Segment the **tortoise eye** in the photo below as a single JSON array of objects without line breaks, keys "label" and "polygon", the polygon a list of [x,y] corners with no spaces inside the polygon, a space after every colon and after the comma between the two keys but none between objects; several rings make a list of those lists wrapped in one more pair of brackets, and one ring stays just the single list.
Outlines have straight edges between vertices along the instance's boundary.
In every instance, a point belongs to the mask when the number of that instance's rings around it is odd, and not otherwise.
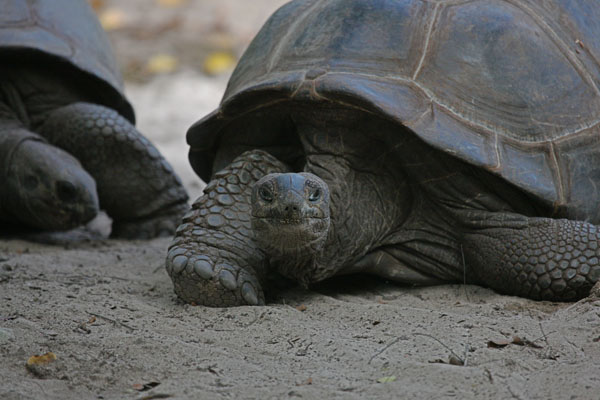
[{"label": "tortoise eye", "polygon": [[261,198],[263,200],[270,203],[271,202],[273,201],[273,194],[271,190],[267,187],[266,186],[262,186],[259,190],[259,195]]},{"label": "tortoise eye", "polygon": [[317,187],[309,196],[309,201],[314,202],[320,199],[321,195],[321,190],[318,188]]}]

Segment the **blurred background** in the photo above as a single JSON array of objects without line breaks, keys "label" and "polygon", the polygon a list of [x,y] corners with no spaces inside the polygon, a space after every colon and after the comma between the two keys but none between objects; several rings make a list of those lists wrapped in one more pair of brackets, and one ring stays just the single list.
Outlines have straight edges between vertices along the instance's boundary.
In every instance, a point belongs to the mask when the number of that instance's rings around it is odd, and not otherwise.
[{"label": "blurred background", "polygon": [[289,0],[89,0],[109,36],[125,81],[126,93],[135,108],[138,129],[152,141],[169,161],[182,179],[190,194],[192,201],[198,197],[204,184],[193,172],[187,160],[188,147],[185,141],[185,132],[190,125],[216,108],[225,89],[227,81],[237,61],[256,33],[271,14]]}]

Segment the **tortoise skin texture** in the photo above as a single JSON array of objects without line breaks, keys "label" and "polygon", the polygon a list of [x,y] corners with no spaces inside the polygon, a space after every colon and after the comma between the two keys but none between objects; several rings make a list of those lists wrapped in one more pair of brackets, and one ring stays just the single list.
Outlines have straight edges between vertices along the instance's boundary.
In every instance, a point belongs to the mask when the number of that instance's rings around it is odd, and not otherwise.
[{"label": "tortoise skin texture", "polygon": [[[277,11],[257,35],[235,69],[219,108],[189,129],[190,163],[202,179],[212,182],[183,223],[167,257],[167,266],[179,297],[198,304],[231,305],[261,302],[268,272],[273,270],[308,284],[341,273],[368,272],[406,283],[423,284],[468,280],[506,293],[538,299],[569,300],[585,296],[600,274],[598,243],[600,162],[600,8],[586,0],[476,0],[420,1],[307,0],[290,2]],[[193,213],[225,216],[226,204],[214,209],[205,205],[223,179],[237,179],[229,166],[233,160],[262,167],[253,157],[268,155],[284,163],[280,172],[311,172],[323,179],[331,192],[331,226],[325,246],[310,257],[296,254],[287,258],[300,270],[314,271],[310,279],[282,265],[281,257],[264,251],[252,229],[243,243],[264,253],[261,266],[240,263],[219,253],[232,250],[226,239],[207,247],[205,238],[217,231],[227,239],[228,219],[208,233],[191,233],[201,223]],[[234,278],[223,284],[215,261],[227,262]],[[197,256],[211,261],[199,276],[193,267]],[[239,302],[223,300],[217,293],[234,293]],[[374,233],[374,219],[388,231]],[[240,278],[241,270],[254,276],[253,281]],[[343,247],[347,255],[341,255],[335,248]],[[242,289],[247,282],[255,292]],[[247,218],[238,211],[235,218]]]},{"label": "tortoise skin texture", "polygon": [[113,220],[112,236],[129,238],[145,238],[173,233],[177,223],[187,207],[187,195],[179,179],[158,151],[134,126],[135,118],[133,109],[123,94],[123,84],[107,38],[87,1],[55,0],[8,0],[3,2],[0,17],[0,56],[3,60],[0,72],[0,233],[69,230],[89,221],[103,208]]}]

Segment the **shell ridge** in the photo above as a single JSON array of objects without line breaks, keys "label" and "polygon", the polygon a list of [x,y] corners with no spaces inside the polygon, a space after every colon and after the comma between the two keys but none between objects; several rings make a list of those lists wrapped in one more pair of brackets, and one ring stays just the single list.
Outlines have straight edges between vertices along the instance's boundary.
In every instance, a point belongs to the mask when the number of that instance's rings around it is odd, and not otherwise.
[{"label": "shell ridge", "polygon": [[420,60],[413,74],[412,79],[415,80],[419,74],[423,65],[425,59],[428,53],[429,46],[430,40],[433,30],[433,26],[434,26],[439,14],[439,9],[442,3],[436,3],[432,14],[430,18],[429,24],[424,43]]},{"label": "shell ridge", "polygon": [[[536,13],[525,3],[519,0],[503,0],[521,10],[525,13],[547,34],[550,39],[578,73],[585,82],[592,87],[596,94],[600,97],[600,90],[597,86],[591,74],[566,43],[545,20]],[[544,15],[542,10],[539,11]]]},{"label": "shell ridge", "polygon": [[557,183],[558,197],[558,204],[555,204],[555,208],[558,206],[566,204],[565,193],[566,193],[563,178],[558,160],[557,149],[553,142],[549,141],[550,152],[551,168],[555,176],[555,180]]},{"label": "shell ridge", "polygon": [[285,35],[281,39],[274,50],[267,67],[267,73],[271,72],[279,59],[283,49],[287,44],[289,37],[296,32],[296,27],[300,24],[311,14],[313,10],[323,2],[328,0],[316,0],[313,5],[308,7],[294,22],[290,24]]}]

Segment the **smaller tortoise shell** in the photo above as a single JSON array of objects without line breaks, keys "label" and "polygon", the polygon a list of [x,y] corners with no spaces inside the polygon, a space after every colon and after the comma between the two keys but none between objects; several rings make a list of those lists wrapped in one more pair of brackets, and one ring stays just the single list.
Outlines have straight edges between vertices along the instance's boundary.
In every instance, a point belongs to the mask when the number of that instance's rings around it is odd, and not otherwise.
[{"label": "smaller tortoise shell", "polygon": [[115,109],[133,123],[135,119],[133,110],[123,93],[123,83],[107,37],[90,6],[86,0],[3,0],[0,15],[0,54],[6,58],[9,54],[19,59],[29,56],[34,57],[43,67],[43,59],[62,62],[65,68],[72,68],[88,77],[96,84],[93,89],[99,92],[94,94],[101,103]]}]

